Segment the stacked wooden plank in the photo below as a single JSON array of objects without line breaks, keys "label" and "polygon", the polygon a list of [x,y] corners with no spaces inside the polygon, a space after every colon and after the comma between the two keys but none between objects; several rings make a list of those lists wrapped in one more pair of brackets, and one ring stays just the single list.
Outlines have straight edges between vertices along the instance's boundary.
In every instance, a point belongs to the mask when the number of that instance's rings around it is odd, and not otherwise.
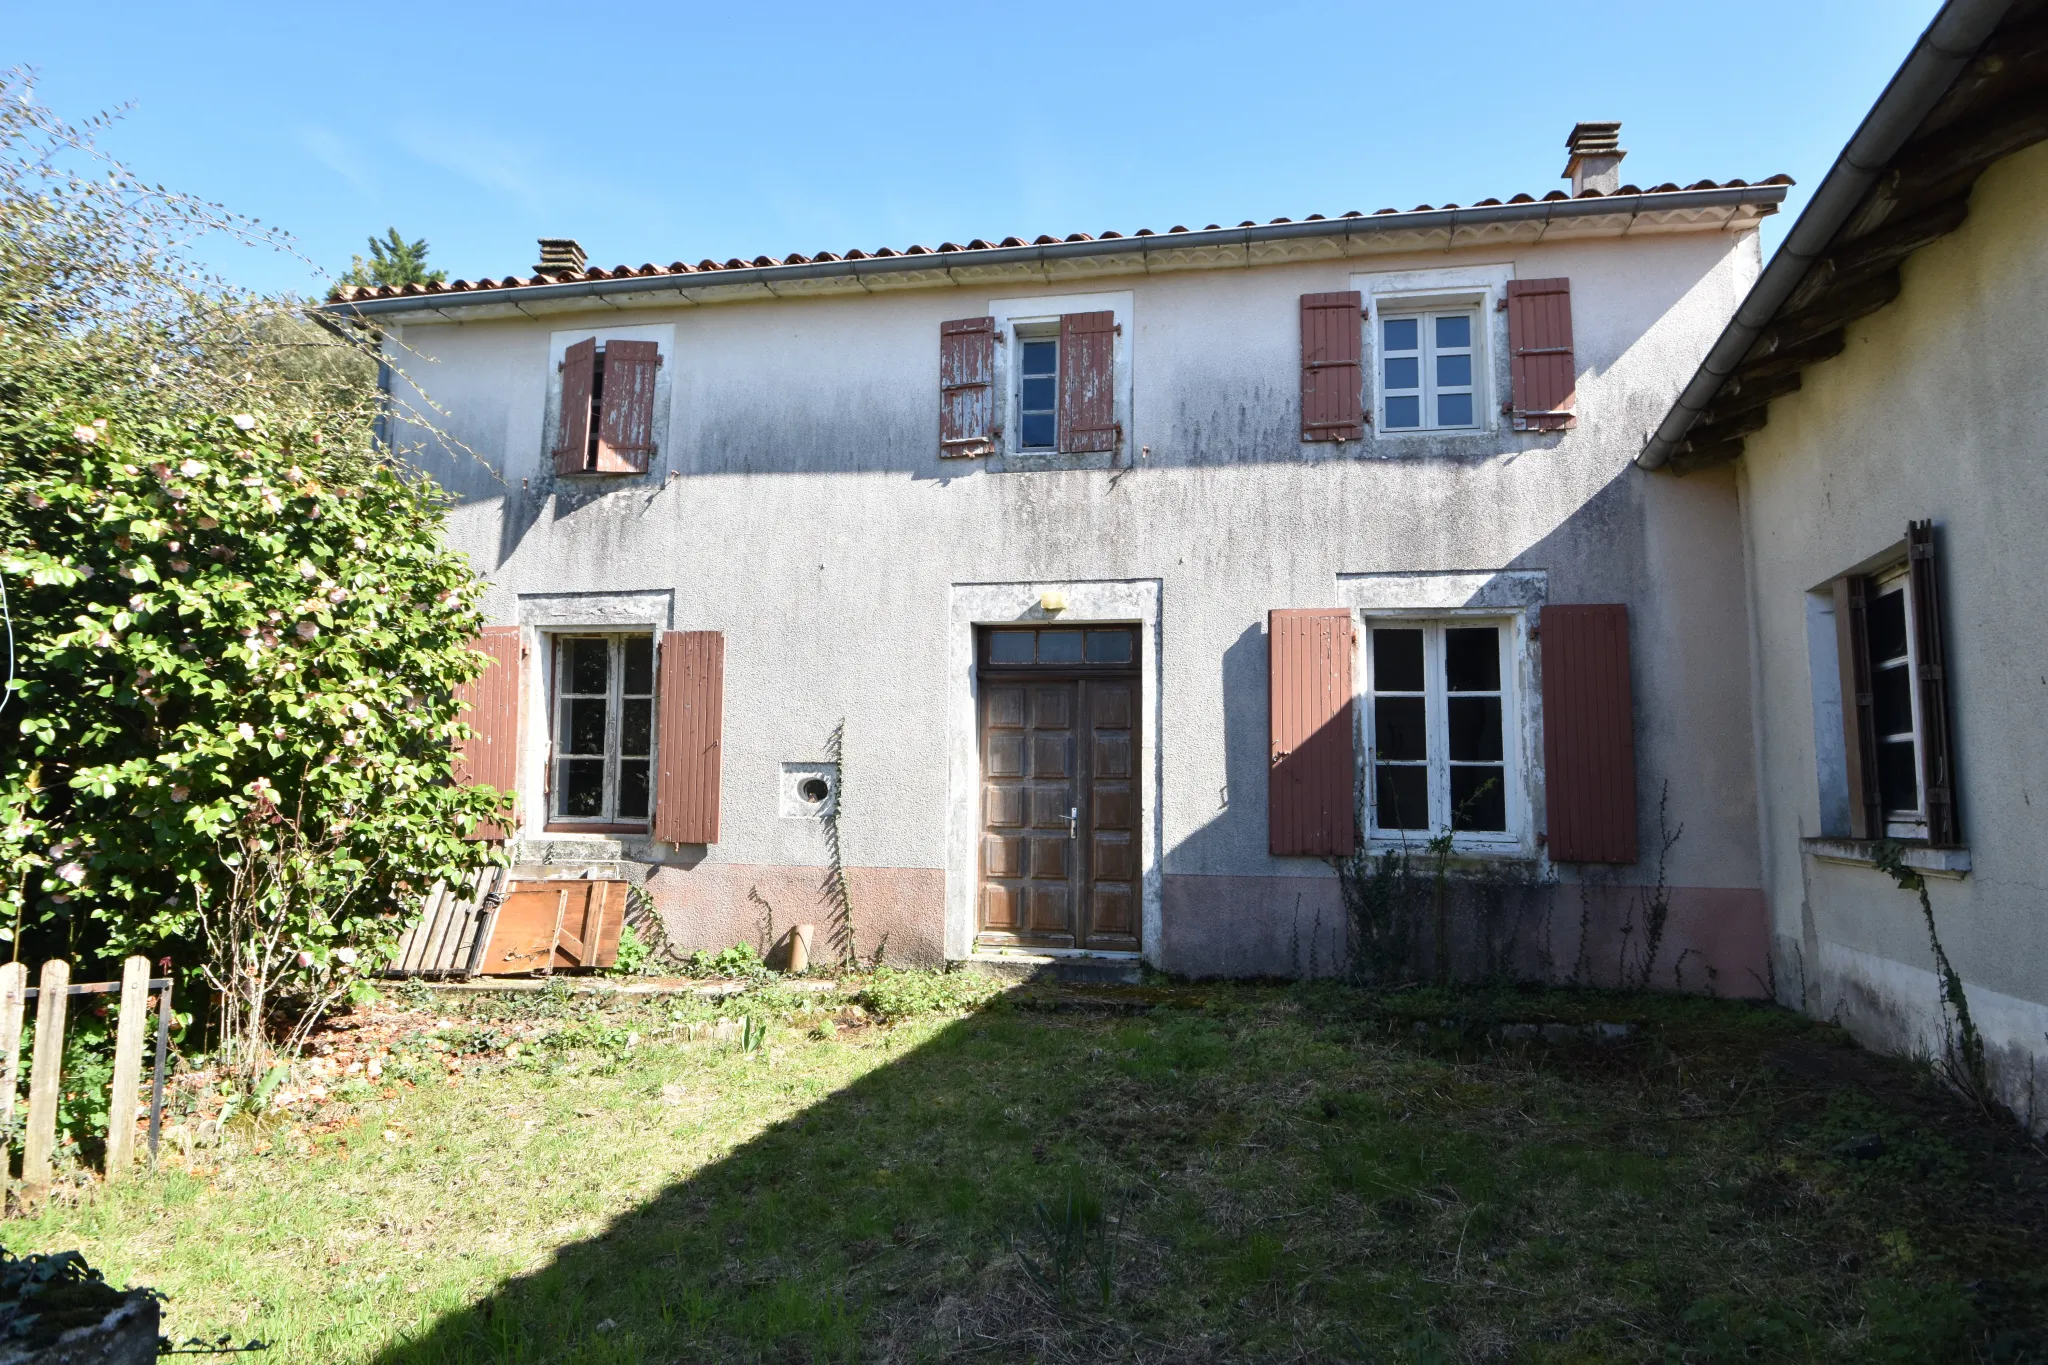
[{"label": "stacked wooden plank", "polygon": [[462,978],[475,974],[502,899],[506,874],[503,868],[484,867],[454,887],[438,881],[425,899],[422,915],[401,941],[386,975],[437,978]]},{"label": "stacked wooden plank", "polygon": [[513,880],[504,869],[486,868],[455,887],[439,883],[427,897],[419,921],[404,935],[386,975],[452,979],[609,967],[615,962],[630,889],[625,881],[584,877]]}]

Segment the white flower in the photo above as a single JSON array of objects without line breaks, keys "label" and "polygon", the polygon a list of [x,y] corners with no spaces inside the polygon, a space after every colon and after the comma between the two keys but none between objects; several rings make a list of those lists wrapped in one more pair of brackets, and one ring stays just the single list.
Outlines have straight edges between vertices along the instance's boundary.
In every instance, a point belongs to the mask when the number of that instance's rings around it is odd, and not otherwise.
[{"label": "white flower", "polygon": [[353,948],[343,947],[335,950],[334,955],[336,960],[346,966],[355,964],[357,954]]},{"label": "white flower", "polygon": [[310,580],[316,577],[318,571],[310,561],[302,559],[297,567],[302,578]]},{"label": "white flower", "polygon": [[309,621],[300,621],[295,628],[295,632],[301,639],[310,641],[318,635],[319,629],[316,623]]},{"label": "white flower", "polygon": [[365,704],[359,701],[349,703],[348,711],[356,720],[367,720],[370,714],[369,709]]},{"label": "white flower", "polygon": [[179,466],[179,473],[186,477],[196,477],[203,474],[207,471],[207,466],[196,458],[188,458]]},{"label": "white flower", "polygon": [[82,444],[90,445],[97,443],[101,433],[93,427],[80,425],[74,428],[73,437]]},{"label": "white flower", "polygon": [[233,423],[240,431],[251,431],[256,425],[256,420],[253,415],[245,414],[235,414],[232,419]]},{"label": "white flower", "polygon": [[355,730],[345,730],[342,734],[344,745],[353,747],[360,743],[360,733]]},{"label": "white flower", "polygon": [[250,723],[242,722],[237,725],[237,732],[244,741],[253,741],[255,734],[254,728]]},{"label": "white flower", "polygon": [[56,870],[57,876],[74,886],[82,884],[86,875],[86,868],[75,860],[61,865]]},{"label": "white flower", "polygon": [[300,951],[296,956],[297,965],[302,969],[311,968],[314,964],[314,959],[312,953],[305,951]]}]

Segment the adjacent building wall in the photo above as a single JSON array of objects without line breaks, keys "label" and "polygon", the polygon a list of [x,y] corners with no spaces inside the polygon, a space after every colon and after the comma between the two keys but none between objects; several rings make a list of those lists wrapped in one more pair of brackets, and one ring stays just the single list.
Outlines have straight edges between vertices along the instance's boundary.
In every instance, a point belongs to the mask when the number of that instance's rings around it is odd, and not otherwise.
[{"label": "adjacent building wall", "polygon": [[1817,858],[1801,841],[1822,832],[1806,594],[1904,538],[1907,519],[1934,518],[1944,562],[1946,647],[1968,875],[1928,878],[1940,939],[1965,985],[2003,1097],[2037,1129],[2048,1119],[2048,732],[2048,631],[2042,627],[2048,552],[2040,517],[2048,497],[2048,144],[1997,162],[1978,183],[1964,227],[1907,260],[1899,300],[1850,328],[1844,355],[1806,371],[1802,391],[1772,405],[1768,428],[1750,438],[1740,471],[1759,685],[1758,732],[1764,850],[1781,999],[1843,1022],[1872,1044],[1937,1056],[1943,1042],[1933,958],[1917,901],[1873,869]]},{"label": "adjacent building wall", "polygon": [[[1340,575],[1442,571],[1539,573],[1551,601],[1623,601],[1632,607],[1644,847],[1658,849],[1659,810],[1675,838],[1662,872],[1676,892],[1658,985],[1689,946],[1686,985],[1753,994],[1765,980],[1738,507],[1732,475],[1677,480],[1636,471],[1631,457],[1758,271],[1755,234],[1706,232],[1090,281],[1065,292],[1131,291],[1132,420],[1120,468],[1016,472],[937,458],[938,325],[1019,293],[954,289],[405,327],[406,366],[447,410],[446,426],[482,459],[434,450],[420,460],[461,496],[452,535],[490,577],[490,620],[567,620],[560,602],[639,592],[615,612],[726,634],[723,835],[710,849],[563,840],[529,829],[523,851],[566,859],[618,853],[652,867],[649,884],[678,942],[715,947],[753,936],[772,905],[778,926],[823,918],[824,829],[777,813],[781,764],[816,760],[844,722],[844,845],[862,950],[932,959],[948,949],[949,700],[970,684],[949,653],[949,602],[967,584],[1126,583],[1157,596],[1158,720],[1151,747],[1162,924],[1147,956],[1178,972],[1290,974],[1330,965],[1343,940],[1343,912],[1327,865],[1267,854],[1265,613],[1274,607],[1337,606]],[[1572,279],[1581,421],[1571,433],[1485,435],[1308,446],[1298,439],[1299,295],[1352,287],[1353,273],[1469,266]],[[555,480],[544,452],[554,332],[623,326],[673,326],[666,438],[648,477],[599,488]],[[1604,965],[1659,872],[1651,855],[1642,866],[1588,873],[1533,860],[1514,875],[1566,883],[1541,897],[1546,952],[1569,965],[1586,906]]]}]

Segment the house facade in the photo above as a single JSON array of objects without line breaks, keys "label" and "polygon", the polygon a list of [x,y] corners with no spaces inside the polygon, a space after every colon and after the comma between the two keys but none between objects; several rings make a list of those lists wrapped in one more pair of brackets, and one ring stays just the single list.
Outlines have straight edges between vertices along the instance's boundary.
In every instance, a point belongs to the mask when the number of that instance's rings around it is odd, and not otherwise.
[{"label": "house facade", "polygon": [[[2039,526],[2048,501],[2048,403],[2042,381],[2048,329],[2048,8],[1999,2],[1945,5],[1646,449],[1643,463],[1683,475],[1738,478],[1755,682],[1759,827],[1780,998],[1891,1050],[1962,1062],[1963,1021],[1945,1002],[1944,960],[1967,1004],[1995,1097],[2038,1131],[2048,1120],[2048,806],[2039,805],[2048,771],[2048,640],[2037,623],[2048,554]],[[1877,865],[1888,850],[1925,881],[1928,908]]]},{"label": "house facade", "polygon": [[720,948],[810,923],[893,960],[1076,958],[1199,975],[1298,975],[1335,968],[1357,933],[1335,864],[1357,854],[1439,847],[1480,908],[1447,950],[1469,963],[1505,950],[1528,972],[1762,995],[1771,986],[1741,512],[1732,468],[1672,479],[1635,458],[1762,268],[1756,230],[1788,182],[1623,186],[1616,125],[1580,125],[1571,144],[1571,193],[1288,222],[596,271],[556,241],[530,276],[355,292],[331,305],[385,331],[395,403],[414,382],[439,405],[440,439],[408,453],[458,498],[449,533],[488,580],[490,671],[476,693],[469,771],[519,798],[502,829],[521,864],[614,870],[643,885],[678,946]]}]

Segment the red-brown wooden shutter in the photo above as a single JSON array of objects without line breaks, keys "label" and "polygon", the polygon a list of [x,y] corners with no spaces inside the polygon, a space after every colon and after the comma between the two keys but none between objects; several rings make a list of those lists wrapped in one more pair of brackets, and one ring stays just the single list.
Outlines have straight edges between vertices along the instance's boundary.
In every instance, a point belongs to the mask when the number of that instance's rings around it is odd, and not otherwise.
[{"label": "red-brown wooden shutter", "polygon": [[1961,834],[1954,766],[1953,732],[1943,646],[1943,618],[1932,521],[1908,522],[1908,569],[1918,665],[1916,680],[1921,711],[1920,760],[1929,842],[1935,845],[1959,845]]},{"label": "red-brown wooden shutter", "polygon": [[[459,743],[454,778],[459,785],[486,785],[507,793],[516,792],[520,730],[522,655],[521,629],[516,626],[486,626],[470,647],[491,660],[479,678],[456,689],[456,696],[465,708],[458,717],[472,729],[472,735]],[[508,808],[504,822],[480,823],[467,837],[485,840],[507,839],[509,826],[517,816]]]},{"label": "red-brown wooden shutter", "polygon": [[1885,828],[1876,776],[1877,760],[1865,610],[1871,585],[1866,577],[1851,575],[1836,579],[1833,585],[1844,742],[1846,784],[1850,806],[1850,836],[1861,840],[1881,837]]},{"label": "red-brown wooden shutter", "polygon": [[994,317],[979,317],[942,322],[940,367],[941,399],[940,453],[942,457],[975,457],[993,454],[997,427],[994,383],[996,335]]},{"label": "red-brown wooden shutter", "polygon": [[1300,298],[1302,440],[1307,441],[1342,441],[1363,439],[1362,368],[1362,297],[1359,291],[1306,294]]},{"label": "red-brown wooden shutter", "polygon": [[1569,279],[1510,280],[1507,291],[1512,390],[1512,424],[1514,430],[1558,430],[1574,426],[1576,368],[1573,348]]},{"label": "red-brown wooden shutter", "polygon": [[1549,856],[1559,862],[1634,863],[1638,858],[1637,801],[1627,607],[1620,604],[1548,605],[1540,614]]},{"label": "red-brown wooden shutter", "polygon": [[1353,625],[1350,611],[1341,609],[1272,610],[1269,617],[1270,712],[1269,847],[1275,856],[1347,856],[1355,850],[1355,753],[1352,686]]},{"label": "red-brown wooden shutter", "polygon": [[658,840],[678,844],[718,841],[722,746],[723,638],[721,632],[664,632],[659,662],[659,749],[654,834]]},{"label": "red-brown wooden shutter", "polygon": [[649,341],[613,340],[605,345],[603,373],[604,377],[595,470],[606,473],[645,473],[654,448],[654,422],[656,379],[661,360],[657,343]]},{"label": "red-brown wooden shutter", "polygon": [[567,348],[560,369],[561,378],[558,432],[553,456],[556,475],[573,475],[586,470],[590,431],[592,398],[597,355],[595,338],[577,342]]},{"label": "red-brown wooden shutter", "polygon": [[1112,311],[1062,315],[1058,362],[1059,380],[1059,450],[1073,453],[1117,450],[1120,432],[1115,415],[1114,357],[1116,325]]}]

